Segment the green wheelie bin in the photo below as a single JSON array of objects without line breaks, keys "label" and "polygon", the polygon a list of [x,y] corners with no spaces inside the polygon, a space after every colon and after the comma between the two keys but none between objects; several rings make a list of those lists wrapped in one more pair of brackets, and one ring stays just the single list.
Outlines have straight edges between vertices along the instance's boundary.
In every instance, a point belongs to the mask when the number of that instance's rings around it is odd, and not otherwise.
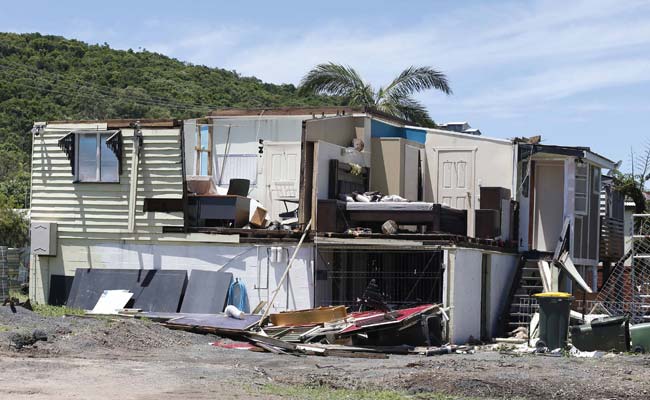
[{"label": "green wheelie bin", "polygon": [[609,351],[626,352],[630,350],[630,332],[628,318],[624,316],[617,316],[615,317],[607,317],[596,319],[587,324],[571,327],[570,331],[572,344],[579,350],[584,351]]},{"label": "green wheelie bin", "polygon": [[548,349],[553,350],[559,348],[563,348],[567,346],[567,342],[570,312],[571,305],[574,298],[569,293],[559,292],[548,292],[532,295],[538,300],[540,317],[539,322],[539,339]]},{"label": "green wheelie bin", "polygon": [[631,325],[629,329],[631,338],[633,352],[642,353],[650,352],[650,322],[633,325]]}]

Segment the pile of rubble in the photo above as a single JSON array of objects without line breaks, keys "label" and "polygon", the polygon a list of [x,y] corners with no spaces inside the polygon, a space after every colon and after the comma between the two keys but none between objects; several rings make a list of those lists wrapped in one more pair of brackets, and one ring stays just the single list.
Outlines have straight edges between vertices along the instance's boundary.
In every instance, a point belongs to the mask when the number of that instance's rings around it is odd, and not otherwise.
[{"label": "pile of rubble", "polygon": [[140,313],[145,317],[160,320],[166,327],[201,333],[211,333],[248,344],[242,345],[215,341],[214,345],[231,348],[248,348],[255,351],[266,351],[278,354],[308,355],[377,358],[386,358],[390,354],[412,354],[431,355],[473,350],[466,346],[444,345],[442,331],[446,315],[439,305],[430,304],[398,310],[372,310],[348,313],[345,306],[326,307],[270,314],[267,319],[259,315],[243,315],[236,310],[228,309],[224,314],[210,315],[199,314],[185,315],[159,315],[152,313]]}]

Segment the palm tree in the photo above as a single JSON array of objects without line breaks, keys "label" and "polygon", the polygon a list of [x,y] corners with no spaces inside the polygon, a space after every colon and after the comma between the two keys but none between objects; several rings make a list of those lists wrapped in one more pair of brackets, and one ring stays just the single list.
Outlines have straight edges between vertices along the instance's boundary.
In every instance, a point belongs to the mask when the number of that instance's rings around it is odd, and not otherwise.
[{"label": "palm tree", "polygon": [[386,87],[380,87],[377,91],[369,84],[363,81],[357,71],[350,67],[330,62],[318,65],[306,74],[301,81],[298,91],[303,94],[320,94],[338,96],[346,98],[351,106],[362,106],[372,108],[413,122],[425,126],[435,126],[424,105],[412,97],[414,93],[427,89],[437,89],[448,95],[453,93],[444,74],[430,67],[410,67],[406,69]]}]

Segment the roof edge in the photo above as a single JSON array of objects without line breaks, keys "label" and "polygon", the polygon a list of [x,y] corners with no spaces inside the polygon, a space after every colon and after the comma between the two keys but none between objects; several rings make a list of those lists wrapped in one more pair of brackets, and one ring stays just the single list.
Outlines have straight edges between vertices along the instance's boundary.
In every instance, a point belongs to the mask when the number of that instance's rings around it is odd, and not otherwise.
[{"label": "roof edge", "polygon": [[346,116],[356,114],[366,114],[401,124],[405,126],[408,125],[415,126],[414,122],[406,120],[378,110],[372,107],[354,106],[298,106],[294,107],[270,107],[248,108],[222,108],[211,111],[208,117],[239,117],[254,116],[258,117],[263,116],[313,116],[327,114],[334,114],[340,116]]},{"label": "roof edge", "polygon": [[129,128],[134,122],[139,122],[141,127],[150,128],[154,127],[159,128],[169,128],[180,127],[182,124],[182,120],[178,119],[106,119],[102,120],[62,120],[48,121],[45,123],[49,125],[64,124],[76,124],[74,123],[97,124],[106,123],[108,129],[115,128]]}]

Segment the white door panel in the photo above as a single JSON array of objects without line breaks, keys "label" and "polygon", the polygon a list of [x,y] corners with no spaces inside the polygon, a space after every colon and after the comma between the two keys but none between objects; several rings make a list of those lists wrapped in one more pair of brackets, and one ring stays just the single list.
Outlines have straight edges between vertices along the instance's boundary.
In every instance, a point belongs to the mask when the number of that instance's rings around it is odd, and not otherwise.
[{"label": "white door panel", "polygon": [[473,218],[474,180],[473,172],[474,150],[438,150],[438,186],[437,190],[439,202],[452,208],[468,210],[468,235],[473,235]]},{"label": "white door panel", "polygon": [[266,193],[264,206],[267,210],[267,217],[272,220],[279,219],[278,214],[287,210],[292,211],[297,207],[297,204],[291,203],[286,203],[288,208],[285,208],[285,203],[279,200],[281,198],[299,198],[299,192],[300,160],[301,148],[299,144],[275,144],[266,142],[264,148],[264,154],[266,170],[264,174],[266,177]]}]

